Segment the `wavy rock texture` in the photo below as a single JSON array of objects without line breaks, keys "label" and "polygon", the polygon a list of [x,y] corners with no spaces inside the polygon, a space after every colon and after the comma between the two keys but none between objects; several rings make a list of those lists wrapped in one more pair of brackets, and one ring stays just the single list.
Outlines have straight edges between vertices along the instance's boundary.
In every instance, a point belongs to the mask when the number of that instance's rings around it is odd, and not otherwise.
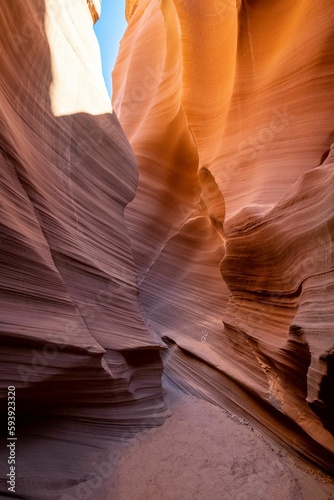
[{"label": "wavy rock texture", "polygon": [[[63,492],[75,490],[76,498],[89,498],[98,487],[96,482],[109,477],[116,460],[112,449],[107,464],[101,450],[107,448],[109,435],[162,423],[168,412],[161,392],[162,354],[166,376],[176,385],[249,416],[289,448],[333,473],[333,325],[334,321],[333,190],[334,167],[332,118],[334,105],[332,0],[310,1],[223,1],[135,0],[127,2],[128,29],[124,37],[114,75],[114,113],[103,83],[98,44],[91,28],[101,9],[99,0],[2,0],[0,40],[1,76],[0,260],[1,362],[0,394],[1,414],[6,414],[7,386],[16,386],[19,446],[16,498],[74,500]],[[6,487],[7,464],[4,447],[0,451],[0,489]]]},{"label": "wavy rock texture", "polygon": [[92,29],[92,18],[86,2],[79,0],[69,2],[5,0],[1,4],[1,180],[1,244],[0,259],[1,281],[1,400],[7,401],[7,385],[15,386],[22,416],[37,404],[38,410],[49,414],[62,413],[88,420],[112,422],[122,424],[149,421],[153,412],[162,419],[165,412],[161,392],[162,363],[158,352],[164,345],[147,322],[138,299],[136,272],[124,219],[124,207],[134,198],[137,182],[137,165],[129,144],[111,107],[102,77],[98,44]]},{"label": "wavy rock texture", "polygon": [[187,0],[127,0],[126,7],[128,25],[113,74],[113,105],[138,161],[139,183],[135,198],[126,208],[126,220],[135,262],[139,272],[139,286],[144,310],[153,328],[171,348],[165,358],[166,373],[176,384],[198,393],[218,404],[230,404],[254,419],[288,447],[333,473],[333,429],[334,407],[333,381],[334,197],[333,113],[334,109],[334,15],[332,1],[312,2],[308,0],[283,1]]}]

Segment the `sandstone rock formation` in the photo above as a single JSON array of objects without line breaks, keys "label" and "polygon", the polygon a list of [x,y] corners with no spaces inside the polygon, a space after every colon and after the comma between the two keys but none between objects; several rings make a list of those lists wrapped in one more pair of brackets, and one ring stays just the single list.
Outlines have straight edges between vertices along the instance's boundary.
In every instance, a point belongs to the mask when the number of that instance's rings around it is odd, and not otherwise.
[{"label": "sandstone rock formation", "polygon": [[[86,3],[81,0],[67,2],[11,0],[2,2],[1,57],[1,248],[0,255],[1,277],[1,400],[7,400],[7,385],[15,386],[22,414],[37,404],[44,413],[64,412],[82,417],[137,423],[147,419],[148,408],[164,417],[164,405],[161,398],[161,379],[162,365],[158,351],[164,344],[148,325],[138,299],[136,273],[124,219],[124,208],[134,196],[137,182],[137,168],[134,156],[110,104],[102,77],[98,43],[92,29],[92,18]],[[139,406],[129,412],[135,401]]]},{"label": "sandstone rock formation", "polygon": [[334,12],[331,0],[318,3],[307,0],[271,2],[253,1],[128,1],[126,10],[128,25],[113,74],[114,91],[113,104],[139,164],[139,185],[134,199],[125,210],[135,262],[139,271],[139,284],[144,310],[155,331],[173,348],[166,360],[166,373],[177,383],[219,404],[232,404],[254,418],[291,448],[319,464],[333,471],[333,372],[334,184],[333,124],[334,100]]},{"label": "sandstone rock formation", "polygon": [[[97,437],[86,429],[93,424],[107,434],[124,426],[161,424],[167,413],[161,390],[162,356],[167,377],[176,385],[247,415],[291,450],[333,473],[334,239],[334,136],[332,120],[334,108],[334,14],[331,0],[262,1],[208,0],[127,0],[126,7],[128,26],[113,75],[113,111],[103,83],[98,44],[91,27],[99,14],[99,0],[2,0],[0,42],[1,73],[0,170],[1,235],[0,248],[1,367],[0,388],[1,412],[6,412],[7,386],[15,386],[20,407],[20,426],[22,434],[29,414],[62,415],[71,426],[40,438],[72,443],[75,457],[80,455],[82,442],[94,447]],[[61,487],[67,487],[81,475],[66,468]],[[36,483],[33,498],[53,498]]]}]

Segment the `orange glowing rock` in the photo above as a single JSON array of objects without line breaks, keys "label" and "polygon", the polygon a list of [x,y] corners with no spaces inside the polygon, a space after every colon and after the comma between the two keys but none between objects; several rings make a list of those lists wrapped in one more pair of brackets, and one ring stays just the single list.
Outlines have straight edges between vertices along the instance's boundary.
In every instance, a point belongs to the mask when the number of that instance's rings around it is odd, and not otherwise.
[{"label": "orange glowing rock", "polygon": [[[168,376],[220,404],[227,399],[303,455],[328,468],[334,449],[333,429],[334,407],[333,386],[334,313],[333,304],[334,276],[333,153],[324,161],[334,140],[332,119],[334,110],[333,7],[331,0],[318,4],[309,0],[272,2],[252,1],[175,1],[158,2],[148,0],[140,2],[128,1],[126,9],[128,25],[113,74],[113,105],[138,161],[140,182],[135,197],[125,211],[135,262],[139,271],[139,286],[145,312],[151,324],[166,342],[175,346],[166,366]],[[288,422],[294,425],[293,437]]]}]

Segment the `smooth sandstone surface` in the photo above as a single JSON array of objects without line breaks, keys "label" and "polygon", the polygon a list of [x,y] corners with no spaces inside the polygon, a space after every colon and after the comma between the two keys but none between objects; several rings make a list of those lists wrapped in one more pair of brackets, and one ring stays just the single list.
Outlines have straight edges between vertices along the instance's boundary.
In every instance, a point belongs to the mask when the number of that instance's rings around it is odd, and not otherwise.
[{"label": "smooth sandstone surface", "polygon": [[[8,385],[16,386],[18,431],[22,441],[17,466],[17,498],[40,499],[107,498],[111,490],[121,499],[135,493],[124,484],[125,468],[118,469],[120,484],[107,483],[119,459],[111,453],[106,467],[104,453],[113,437],[123,439],[137,430],[161,425],[170,413],[162,392],[163,365],[167,382],[251,420],[284,447],[328,472],[334,473],[334,360],[334,131],[334,13],[332,0],[259,1],[128,0],[126,4],[127,28],[113,75],[113,107],[103,83],[99,49],[92,27],[100,12],[100,0],[2,0],[0,42],[1,77],[0,162],[0,304],[1,344],[0,409],[5,421]],[[285,469],[286,486],[281,498],[304,494],[293,484],[294,478]],[[6,448],[0,451],[0,492],[6,491]],[[179,412],[197,411],[209,419],[204,401],[199,406],[187,399]],[[250,495],[247,487],[239,489],[230,477],[231,494]],[[170,481],[168,473],[150,494],[152,498]],[[137,451],[128,468],[135,471],[142,455]],[[240,454],[235,466],[248,469]],[[211,446],[212,436],[207,434],[202,446]],[[208,483],[196,496],[210,494]],[[161,433],[161,443],[168,442],[168,434]],[[184,432],[182,421],[175,434]],[[175,422],[178,410],[171,404]]]},{"label": "smooth sandstone surface", "polygon": [[171,347],[167,375],[181,386],[223,406],[227,402],[258,422],[287,446],[321,466],[333,471],[334,437],[333,360],[334,176],[333,123],[334,101],[334,13],[332,1],[184,1],[128,0],[126,10],[128,28],[123,38],[113,75],[113,105],[138,161],[139,183],[134,200],[126,207],[126,218],[135,262],[139,271],[139,284],[144,310],[152,326]]},{"label": "smooth sandstone surface", "polygon": [[158,352],[164,344],[148,324],[138,298],[136,272],[124,218],[125,205],[134,198],[137,182],[137,165],[130,146],[113,111],[103,82],[98,44],[92,29],[92,18],[86,2],[79,0],[64,2],[2,1],[1,58],[1,245],[0,258],[1,280],[1,400],[6,405],[8,385],[14,386],[21,414],[37,409],[48,414],[64,413],[82,418],[128,423],[150,418],[149,411],[161,411],[161,419],[166,415],[161,395],[162,363]]}]

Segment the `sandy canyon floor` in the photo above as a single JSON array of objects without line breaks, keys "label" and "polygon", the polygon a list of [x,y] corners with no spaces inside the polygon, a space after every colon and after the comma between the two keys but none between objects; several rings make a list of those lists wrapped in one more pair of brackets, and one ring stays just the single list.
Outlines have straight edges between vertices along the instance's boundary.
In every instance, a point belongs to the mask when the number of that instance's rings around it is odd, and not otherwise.
[{"label": "sandy canyon floor", "polygon": [[[117,435],[109,423],[100,423],[88,429],[86,421],[67,419],[46,421],[42,418],[21,430],[18,450],[18,466],[16,498],[24,500],[95,500],[334,500],[334,479],[310,467],[270,440],[246,420],[221,408],[187,394],[164,381],[165,398],[170,410],[170,416],[163,425],[141,431],[130,438]],[[7,472],[4,447],[0,456],[0,473],[3,478]],[[0,498],[8,498],[5,482],[0,481]]]},{"label": "sandy canyon floor", "polygon": [[326,500],[334,498],[334,480],[320,473],[312,471],[296,463],[296,459],[277,445],[271,442],[243,418],[231,414],[205,401],[194,398],[172,387],[166,386],[166,395],[173,415],[161,427],[144,431],[126,443],[113,445],[118,447],[122,456],[110,482],[106,480],[99,492],[99,500],[110,500],[223,500],[227,499],[240,500]]}]

